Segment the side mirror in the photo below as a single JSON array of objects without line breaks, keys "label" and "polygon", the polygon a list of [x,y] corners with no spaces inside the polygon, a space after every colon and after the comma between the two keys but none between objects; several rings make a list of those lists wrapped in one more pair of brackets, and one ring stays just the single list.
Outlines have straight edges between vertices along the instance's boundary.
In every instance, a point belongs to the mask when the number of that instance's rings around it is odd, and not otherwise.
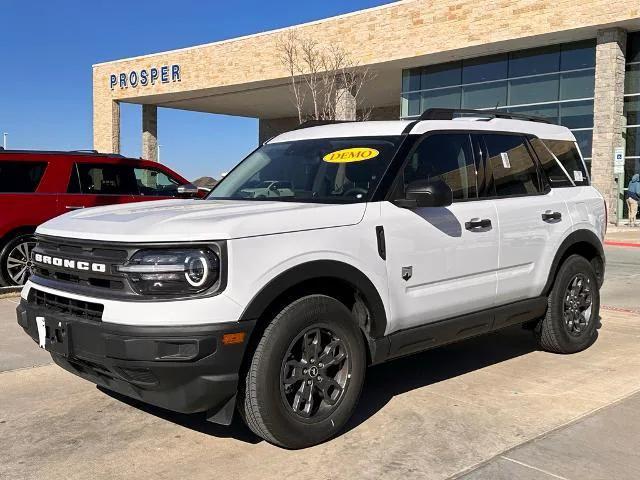
[{"label": "side mirror", "polygon": [[397,206],[405,208],[434,207],[445,207],[451,205],[453,200],[453,193],[450,187],[442,180],[419,180],[409,184],[406,188],[404,199],[399,199],[394,202]]},{"label": "side mirror", "polygon": [[181,185],[177,187],[177,193],[183,195],[196,195],[198,192],[198,187],[190,183],[186,183],[188,184]]}]

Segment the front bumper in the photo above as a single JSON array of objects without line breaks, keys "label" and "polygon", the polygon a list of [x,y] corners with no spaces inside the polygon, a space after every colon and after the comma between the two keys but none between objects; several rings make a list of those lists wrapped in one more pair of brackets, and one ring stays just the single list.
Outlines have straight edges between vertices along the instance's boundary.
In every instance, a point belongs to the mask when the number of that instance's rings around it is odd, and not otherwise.
[{"label": "front bumper", "polygon": [[[177,412],[190,413],[205,411],[217,422],[228,424],[231,420],[241,364],[255,322],[234,322],[189,326],[131,326],[84,319],[59,313],[23,300],[17,307],[17,321],[37,344],[39,339],[36,317],[46,318],[48,340],[45,347],[59,366],[100,386],[138,400]],[[244,342],[225,345],[222,340],[223,334],[244,333]]]}]

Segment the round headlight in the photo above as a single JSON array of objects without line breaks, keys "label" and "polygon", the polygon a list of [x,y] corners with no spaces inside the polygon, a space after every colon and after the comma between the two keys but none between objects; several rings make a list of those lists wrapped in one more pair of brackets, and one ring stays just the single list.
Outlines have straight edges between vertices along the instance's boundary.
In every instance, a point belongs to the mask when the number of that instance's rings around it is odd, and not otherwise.
[{"label": "round headlight", "polygon": [[204,256],[195,256],[186,258],[186,268],[185,277],[189,284],[195,287],[201,287],[206,282],[210,268],[206,259]]}]

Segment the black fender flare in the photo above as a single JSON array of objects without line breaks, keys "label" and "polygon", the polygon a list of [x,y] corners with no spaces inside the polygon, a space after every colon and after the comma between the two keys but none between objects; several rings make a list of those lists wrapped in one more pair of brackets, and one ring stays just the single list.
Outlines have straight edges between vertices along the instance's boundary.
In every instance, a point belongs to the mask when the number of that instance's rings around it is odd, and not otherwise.
[{"label": "black fender flare", "polygon": [[346,282],[359,292],[367,307],[371,316],[370,336],[374,338],[383,337],[386,331],[387,323],[385,308],[378,290],[367,276],[357,268],[343,262],[331,260],[318,260],[300,264],[285,271],[268,282],[251,300],[240,317],[240,321],[259,319],[273,301],[290,289],[306,281],[318,278],[335,278]]},{"label": "black fender flare", "polygon": [[573,232],[566,237],[556,252],[549,273],[548,278],[543,290],[543,294],[548,295],[553,285],[558,270],[562,262],[572,248],[578,244],[587,245],[593,248],[599,257],[602,263],[602,269],[601,278],[598,279],[601,286],[604,277],[605,255],[602,241],[592,232],[588,230],[582,229]]}]

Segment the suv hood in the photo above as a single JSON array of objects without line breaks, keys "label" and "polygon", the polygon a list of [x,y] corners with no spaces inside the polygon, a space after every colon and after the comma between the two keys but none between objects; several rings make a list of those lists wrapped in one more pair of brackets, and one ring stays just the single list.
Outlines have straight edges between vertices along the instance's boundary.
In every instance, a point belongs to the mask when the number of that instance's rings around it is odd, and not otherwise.
[{"label": "suv hood", "polygon": [[73,211],[46,222],[36,229],[38,234],[72,238],[121,242],[144,242],[220,240],[344,226],[356,224],[363,218],[366,207],[366,203],[346,204],[324,204],[271,201],[199,200],[172,200],[165,200],[92,208]]}]

